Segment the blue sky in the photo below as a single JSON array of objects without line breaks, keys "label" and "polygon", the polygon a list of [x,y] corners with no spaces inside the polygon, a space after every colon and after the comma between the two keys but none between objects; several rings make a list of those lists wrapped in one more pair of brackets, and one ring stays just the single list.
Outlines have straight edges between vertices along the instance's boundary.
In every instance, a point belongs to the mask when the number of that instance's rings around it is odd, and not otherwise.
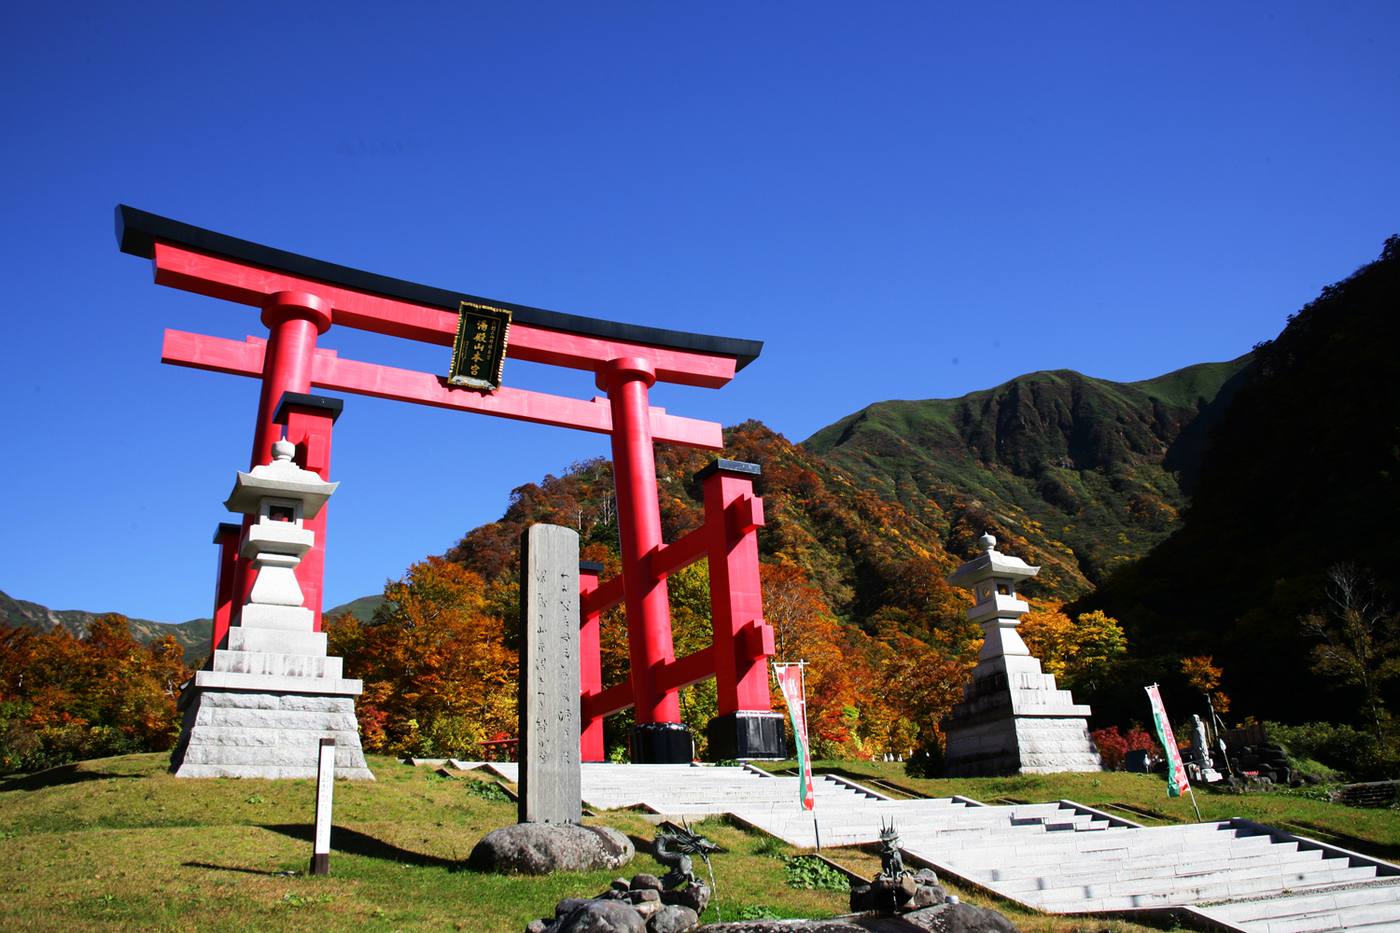
[{"label": "blue sky", "polygon": [[[0,371],[7,436],[0,483],[10,501],[0,540],[0,590],[57,608],[108,610],[171,621],[209,614],[215,553],[208,542],[236,470],[246,466],[258,386],[253,381],[159,365],[165,326],[236,338],[262,332],[253,310],[152,285],[149,263],[117,252],[111,210],[119,202],[292,251],[445,288],[581,314],[767,341],[763,355],[723,391],[661,387],[653,398],[674,412],[727,423],[757,417],[795,441],[874,400],[957,396],[1038,369],[1070,368],[1118,381],[1147,378],[1191,363],[1232,358],[1279,331],[1287,314],[1378,253],[1385,236],[1400,231],[1400,58],[1394,54],[1400,10],[1394,3],[1203,5],[1057,4],[299,4],[214,3],[16,7],[0,40],[6,365]],[[335,434],[327,605],[363,595],[504,509],[510,488],[607,451],[603,437],[349,396]],[[333,328],[321,343],[357,359],[446,372],[447,351]],[[586,376],[508,361],[509,384],[588,397],[596,393]]]}]

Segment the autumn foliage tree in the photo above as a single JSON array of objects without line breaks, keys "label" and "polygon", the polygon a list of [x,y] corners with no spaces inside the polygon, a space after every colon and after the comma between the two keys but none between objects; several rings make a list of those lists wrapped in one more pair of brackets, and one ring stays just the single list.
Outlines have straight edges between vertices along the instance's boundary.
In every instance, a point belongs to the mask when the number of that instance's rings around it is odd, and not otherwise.
[{"label": "autumn foliage tree", "polygon": [[1227,694],[1219,689],[1223,676],[1223,669],[1215,664],[1213,655],[1183,657],[1181,664],[1181,671],[1188,685],[1209,699],[1216,714],[1224,714],[1230,710],[1230,700]]},{"label": "autumn foliage tree", "polygon": [[1086,612],[1071,620],[1056,603],[1046,603],[1043,608],[1034,608],[1022,618],[1018,631],[1032,654],[1040,660],[1045,671],[1056,676],[1063,687],[1093,686],[1094,682],[1108,673],[1114,662],[1127,652],[1127,642],[1121,625],[1114,619],[1099,611]]},{"label": "autumn foliage tree", "polygon": [[145,646],[132,637],[126,617],[112,613],[95,619],[80,638],[60,627],[44,632],[0,626],[0,771],[30,770],[80,759],[133,752],[167,750],[178,736],[180,723],[176,703],[179,687],[191,675],[176,640],[169,635]]},{"label": "autumn foliage tree", "polygon": [[513,581],[487,585],[480,575],[443,558],[431,557],[410,567],[404,577],[385,586],[386,601],[367,624],[346,613],[329,622],[330,653],[344,657],[348,676],[364,679],[364,692],[357,704],[363,743],[368,750],[402,755],[479,756],[482,742],[501,732],[515,735],[518,656],[514,616],[508,610],[517,591]]}]

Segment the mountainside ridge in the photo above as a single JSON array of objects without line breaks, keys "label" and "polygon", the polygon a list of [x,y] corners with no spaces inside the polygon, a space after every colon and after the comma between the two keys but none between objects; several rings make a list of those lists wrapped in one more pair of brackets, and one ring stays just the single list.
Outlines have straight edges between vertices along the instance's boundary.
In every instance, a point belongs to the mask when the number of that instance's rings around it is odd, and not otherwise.
[{"label": "mountainside ridge", "polygon": [[1142,555],[1175,524],[1219,407],[1227,404],[1251,359],[1249,353],[1230,361],[1192,365],[1146,380],[1122,384],[1062,369],[1035,372],[957,398],[876,402],[816,432],[801,445],[867,482],[886,496],[916,509],[927,502],[944,509],[993,504],[998,517],[1017,526],[1038,551],[1051,556],[1053,587],[1060,592],[1086,593],[1116,565]]}]

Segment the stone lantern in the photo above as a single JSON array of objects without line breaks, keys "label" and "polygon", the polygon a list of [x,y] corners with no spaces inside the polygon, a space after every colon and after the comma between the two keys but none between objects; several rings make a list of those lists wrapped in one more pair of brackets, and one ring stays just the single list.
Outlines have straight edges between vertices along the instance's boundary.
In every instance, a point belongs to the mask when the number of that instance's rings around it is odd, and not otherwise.
[{"label": "stone lantern", "polygon": [[1034,577],[1040,568],[1026,564],[1022,559],[997,552],[994,536],[985,533],[978,541],[984,552],[959,568],[948,579],[949,584],[972,590],[975,601],[966,616],[984,629],[984,643],[963,700],[942,725],[947,739],[943,772],[948,776],[973,776],[1101,770],[1101,762],[1088,733],[1089,706],[1075,704],[1069,691],[1057,688],[1054,676],[1045,673],[1016,630],[1029,605],[1017,596],[1018,582]]},{"label": "stone lantern", "polygon": [[304,522],[315,517],[338,486],[294,463],[295,446],[284,439],[273,444],[273,462],[239,473],[225,508],[251,518],[239,550],[257,576],[238,620],[229,628],[227,648],[215,649],[210,670],[199,670],[181,700],[185,713],[181,739],[172,755],[172,770],[179,777],[315,777],[321,738],[336,740],[336,776],[373,780],[363,758],[353,700],[362,692],[362,681],[344,679],[341,658],[327,656],[327,634],[314,631],[314,612],[305,606],[295,570],[316,539]]},{"label": "stone lantern", "polygon": [[267,624],[280,628],[312,628],[314,613],[303,606],[304,598],[294,571],[314,542],[314,533],[303,526],[305,519],[314,518],[339,484],[322,480],[316,473],[298,467],[292,459],[296,448],[284,439],[273,443],[273,461],[248,472],[239,472],[233,490],[224,505],[229,511],[254,517],[240,548],[241,556],[251,561],[257,575],[248,604],[241,609],[243,626]]}]

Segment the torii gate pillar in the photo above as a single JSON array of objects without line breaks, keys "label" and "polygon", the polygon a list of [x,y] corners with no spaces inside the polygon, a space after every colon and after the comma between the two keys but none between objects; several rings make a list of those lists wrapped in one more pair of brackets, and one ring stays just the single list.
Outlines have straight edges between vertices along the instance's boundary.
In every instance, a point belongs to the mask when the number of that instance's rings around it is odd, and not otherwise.
[{"label": "torii gate pillar", "polygon": [[651,362],[641,358],[619,358],[604,363],[597,372],[597,386],[608,394],[613,424],[611,439],[621,555],[624,567],[636,569],[624,575],[624,598],[628,628],[630,672],[636,720],[632,738],[632,761],[639,763],[690,762],[694,751],[691,736],[681,721],[676,689],[661,690],[656,683],[656,671],[674,659],[666,579],[650,571],[649,557],[663,545],[653,443],[649,419],[649,389],[656,379]]}]

